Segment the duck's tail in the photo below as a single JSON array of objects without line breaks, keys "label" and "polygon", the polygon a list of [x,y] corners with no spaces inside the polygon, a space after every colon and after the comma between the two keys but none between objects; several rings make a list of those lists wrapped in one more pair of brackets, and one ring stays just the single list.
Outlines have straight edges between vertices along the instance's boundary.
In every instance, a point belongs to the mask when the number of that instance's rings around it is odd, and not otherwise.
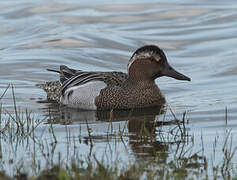
[{"label": "duck's tail", "polygon": [[55,81],[47,82],[40,84],[36,84],[36,86],[44,90],[47,94],[47,99],[51,101],[55,101],[59,102],[61,94],[60,90],[61,88],[61,84],[66,80],[73,76],[78,72],[80,72],[80,70],[76,70],[66,67],[68,66],[62,65],[60,66],[60,70],[52,69],[46,69],[51,72],[55,72],[60,74],[60,81]]},{"label": "duck's tail", "polygon": [[60,98],[60,89],[61,85],[59,81],[52,81],[50,82],[46,82],[42,84],[36,84],[36,86],[42,89],[46,92],[47,96],[47,100],[51,101],[55,101],[59,102]]}]

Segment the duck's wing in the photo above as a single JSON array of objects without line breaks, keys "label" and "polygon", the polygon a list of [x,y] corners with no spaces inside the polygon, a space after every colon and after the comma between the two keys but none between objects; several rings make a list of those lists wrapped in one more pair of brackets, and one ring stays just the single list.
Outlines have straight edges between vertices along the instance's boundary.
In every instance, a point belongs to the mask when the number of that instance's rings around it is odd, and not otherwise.
[{"label": "duck's wing", "polygon": [[108,87],[109,86],[118,86],[122,83],[127,79],[127,74],[120,72],[106,72],[88,71],[84,71],[71,69],[66,66],[60,66],[60,81],[62,85],[61,86],[61,94],[64,94],[65,90],[72,87],[79,86],[85,84],[89,82],[96,81],[102,81],[106,83]]},{"label": "duck's wing", "polygon": [[91,72],[86,72],[82,71],[84,72],[80,72],[68,79],[63,82],[61,88],[61,94],[64,94],[65,90],[69,88],[82,85],[92,81],[102,81],[104,80],[104,76],[103,75]]},{"label": "duck's wing", "polygon": [[[92,81],[101,81],[105,82],[108,86],[119,86],[126,80],[128,76],[126,73],[113,71],[114,72],[108,72],[88,71],[84,71],[72,69],[64,65],[60,65],[60,70],[51,69],[47,69],[48,71],[55,72],[60,74],[60,81],[57,81],[57,86],[59,90],[60,88],[60,94],[64,94],[65,90],[69,88],[82,85]],[[43,88],[49,95],[48,91],[52,89],[51,87],[47,89]],[[50,83],[50,84],[54,82],[47,82],[46,85]]]}]

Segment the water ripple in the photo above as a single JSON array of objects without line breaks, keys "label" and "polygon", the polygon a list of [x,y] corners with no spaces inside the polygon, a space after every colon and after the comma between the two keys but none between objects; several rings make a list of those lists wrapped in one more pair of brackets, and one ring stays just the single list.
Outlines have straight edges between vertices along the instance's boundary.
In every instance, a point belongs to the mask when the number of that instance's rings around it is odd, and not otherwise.
[{"label": "water ripple", "polygon": [[[34,2],[26,0],[21,2],[0,2],[0,13],[1,24],[0,35],[0,60],[1,70],[0,93],[4,91],[4,87],[10,82],[16,85],[16,95],[21,97],[21,105],[29,106],[33,102],[27,97],[45,97],[41,90],[34,87],[34,84],[44,81],[58,79],[57,75],[46,71],[45,68],[58,68],[60,64],[65,64],[74,68],[79,68],[85,70],[114,70],[126,72],[126,66],[129,58],[137,48],[145,44],[156,44],[165,50],[170,63],[180,71],[192,78],[192,83],[181,82],[167,78],[159,78],[157,82],[167,98],[169,105],[176,107],[182,107],[179,111],[190,109],[200,114],[199,120],[203,114],[207,117],[209,112],[215,112],[230,105],[235,113],[237,96],[234,90],[237,88],[234,82],[237,80],[236,71],[237,67],[235,62],[237,55],[236,50],[237,40],[236,36],[237,28],[237,4],[233,1],[229,3],[208,3],[200,1],[181,3],[175,1],[159,3],[139,1],[129,2],[123,2],[112,4],[106,1],[101,2],[97,1],[93,4],[71,0],[66,3],[58,2],[40,1]],[[221,114],[215,113],[215,117],[209,117],[216,120],[222,118]],[[201,113],[206,109],[210,110],[206,113]],[[10,92],[5,98],[10,99]],[[232,119],[236,118],[234,113]]]}]

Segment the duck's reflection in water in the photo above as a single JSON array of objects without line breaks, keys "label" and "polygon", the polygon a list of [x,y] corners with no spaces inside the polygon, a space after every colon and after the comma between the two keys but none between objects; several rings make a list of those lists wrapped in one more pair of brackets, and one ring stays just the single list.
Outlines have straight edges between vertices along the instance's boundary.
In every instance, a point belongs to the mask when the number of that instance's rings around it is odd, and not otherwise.
[{"label": "duck's reflection in water", "polygon": [[160,115],[164,114],[165,108],[163,105],[156,107],[144,109],[121,110],[103,111],[90,111],[75,109],[70,108],[56,104],[47,104],[50,106],[46,109],[44,109],[45,115],[49,117],[48,123],[53,123],[66,125],[92,123],[116,122],[121,121],[126,121],[126,125],[129,138],[129,143],[134,153],[137,154],[147,156],[153,156],[154,151],[159,151],[163,152],[168,150],[167,143],[160,142],[157,137],[158,126],[162,126],[163,122],[158,121]]},{"label": "duck's reflection in water", "polygon": [[[49,117],[48,123],[53,123],[66,125],[81,124],[91,123],[95,124],[96,123],[99,127],[102,123],[101,131],[105,131],[107,128],[108,122],[125,122],[127,131],[128,133],[124,136],[129,137],[129,145],[134,155],[138,158],[149,158],[158,157],[160,163],[165,163],[167,160],[169,155],[173,152],[177,153],[178,151],[182,152],[185,147],[188,137],[185,133],[185,130],[181,123],[174,119],[169,121],[165,120],[163,113],[166,112],[166,108],[162,105],[158,107],[155,107],[147,109],[135,109],[127,111],[122,110],[104,111],[90,111],[75,109],[68,108],[64,106],[60,106],[57,104],[47,104],[50,106],[46,109],[44,109],[45,115]],[[107,137],[100,136],[105,142]],[[162,118],[159,116],[163,116]]]},{"label": "duck's reflection in water", "polygon": [[43,109],[43,111],[44,115],[48,117],[49,119],[48,123],[67,124],[82,124],[87,122],[91,123],[102,122],[107,122],[114,121],[112,122],[121,121],[127,121],[133,123],[133,121],[135,121],[135,125],[134,123],[130,128],[131,128],[131,132],[137,132],[136,128],[140,129],[139,128],[140,121],[144,122],[144,120],[150,121],[154,122],[155,118],[164,112],[164,106],[162,105],[157,107],[149,108],[125,110],[121,110],[101,111],[92,111],[70,108],[69,108],[65,106],[60,106],[59,104],[55,103],[47,103],[48,107]]}]

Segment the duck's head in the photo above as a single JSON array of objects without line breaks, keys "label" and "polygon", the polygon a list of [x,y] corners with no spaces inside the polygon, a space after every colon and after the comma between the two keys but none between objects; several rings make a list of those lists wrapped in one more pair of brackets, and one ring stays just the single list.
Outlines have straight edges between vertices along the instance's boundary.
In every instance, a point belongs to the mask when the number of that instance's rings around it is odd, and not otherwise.
[{"label": "duck's head", "polygon": [[143,80],[154,80],[159,77],[163,76],[167,76],[180,80],[185,80],[190,81],[192,80],[188,77],[180,73],[175,70],[168,64],[167,59],[163,51],[158,47],[154,45],[146,45],[136,50],[132,56],[128,63],[128,73],[130,78],[133,78]]}]

